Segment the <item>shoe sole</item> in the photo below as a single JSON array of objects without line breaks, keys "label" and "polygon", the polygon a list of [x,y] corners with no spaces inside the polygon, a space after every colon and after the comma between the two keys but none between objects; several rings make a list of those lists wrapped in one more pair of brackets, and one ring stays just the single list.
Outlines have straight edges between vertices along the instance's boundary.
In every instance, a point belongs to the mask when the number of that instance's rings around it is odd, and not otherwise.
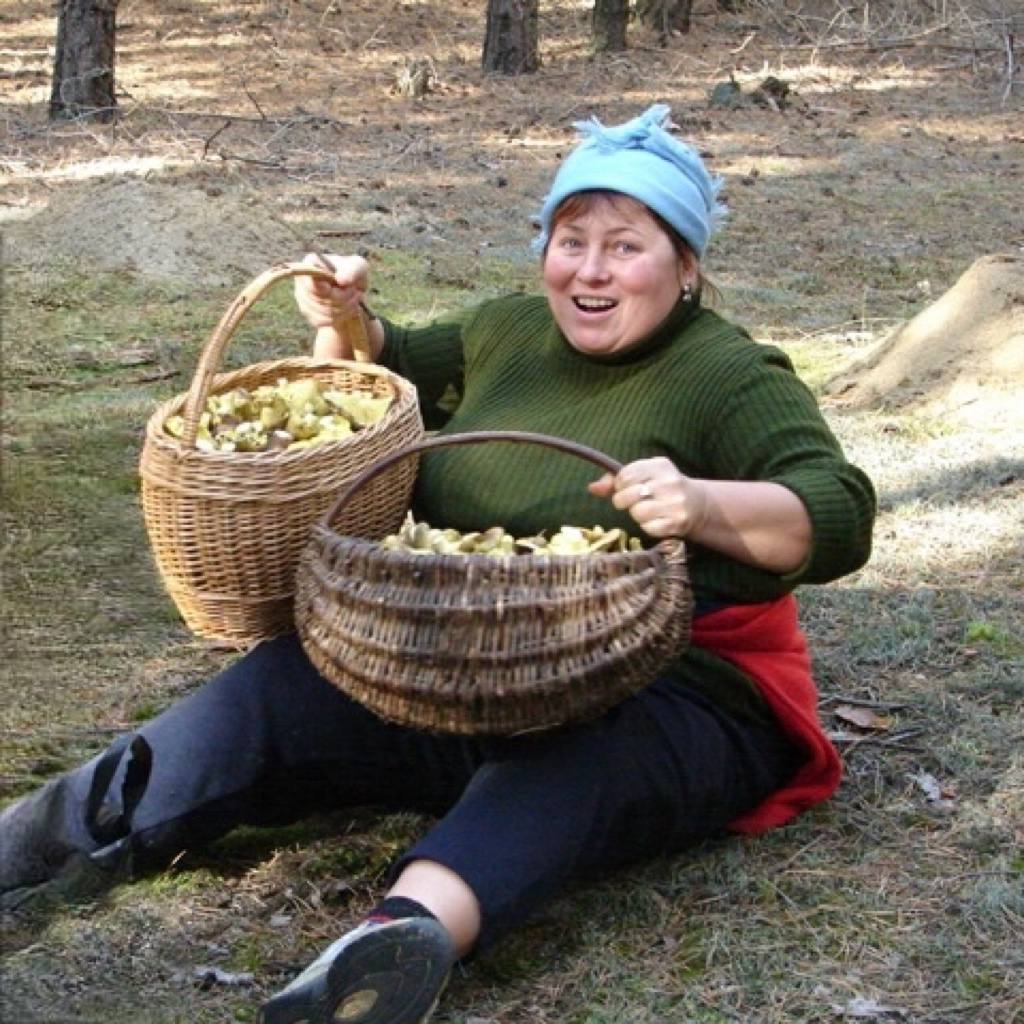
[{"label": "shoe sole", "polygon": [[339,952],[331,966],[304,986],[281,993],[263,1005],[259,1019],[262,1024],[420,1024],[429,1017],[443,990],[453,959],[451,940],[440,922],[427,918],[411,918],[401,921],[401,927],[386,927],[368,932]]}]

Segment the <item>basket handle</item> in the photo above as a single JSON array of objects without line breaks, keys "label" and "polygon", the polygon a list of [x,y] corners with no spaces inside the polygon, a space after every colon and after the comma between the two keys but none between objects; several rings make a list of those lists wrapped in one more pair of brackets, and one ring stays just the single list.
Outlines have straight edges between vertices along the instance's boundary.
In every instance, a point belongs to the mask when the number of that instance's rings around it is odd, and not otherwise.
[{"label": "basket handle", "polygon": [[[305,264],[283,263],[267,269],[250,282],[227,309],[202,350],[183,411],[184,428],[182,440],[187,447],[194,447],[200,417],[209,395],[214,375],[220,367],[224,350],[242,319],[259,298],[274,284],[281,280],[305,275],[331,282],[335,280],[334,273],[324,269]],[[351,342],[357,362],[371,362],[370,348],[364,316],[361,310],[355,310],[335,325]]]},{"label": "basket handle", "polygon": [[458,434],[434,436],[387,454],[372,465],[365,469],[352,480],[325,515],[322,521],[323,525],[329,527],[359,489],[369,481],[396,463],[412,455],[436,448],[493,442],[531,443],[550,447],[582,458],[613,474],[622,469],[622,464],[611,457],[591,447],[561,438],[537,433],[517,431],[478,431]]}]

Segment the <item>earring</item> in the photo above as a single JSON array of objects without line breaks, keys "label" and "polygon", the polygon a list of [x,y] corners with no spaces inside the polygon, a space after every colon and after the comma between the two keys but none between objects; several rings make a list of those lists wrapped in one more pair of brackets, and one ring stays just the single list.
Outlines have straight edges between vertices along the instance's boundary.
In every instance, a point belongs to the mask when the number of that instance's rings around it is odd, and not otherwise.
[{"label": "earring", "polygon": [[682,292],[682,298],[684,302],[691,302],[693,298],[693,289],[690,283],[686,283],[683,287]]}]

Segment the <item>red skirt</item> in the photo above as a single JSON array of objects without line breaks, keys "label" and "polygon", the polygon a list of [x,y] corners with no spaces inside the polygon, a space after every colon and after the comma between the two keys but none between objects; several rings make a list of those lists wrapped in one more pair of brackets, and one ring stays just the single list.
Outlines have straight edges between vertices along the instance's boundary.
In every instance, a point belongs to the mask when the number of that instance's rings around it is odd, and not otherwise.
[{"label": "red skirt", "polygon": [[734,605],[695,619],[691,642],[734,664],[753,681],[775,715],[783,732],[807,753],[807,759],[788,784],[729,825],[731,830],[752,835],[786,824],[804,810],[830,797],[838,787],[843,769],[837,751],[823,730],[817,714],[818,694],[811,673],[811,665],[806,640],[798,624],[796,599],[791,595],[774,601],[749,605]]}]

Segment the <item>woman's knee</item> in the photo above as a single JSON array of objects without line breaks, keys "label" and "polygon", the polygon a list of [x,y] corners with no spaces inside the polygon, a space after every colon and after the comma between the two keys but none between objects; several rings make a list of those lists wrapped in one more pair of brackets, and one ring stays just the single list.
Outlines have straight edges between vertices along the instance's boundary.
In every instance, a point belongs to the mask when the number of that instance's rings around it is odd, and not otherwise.
[{"label": "woman's knee", "polygon": [[295,633],[289,633],[262,642],[244,654],[211,680],[226,692],[231,691],[245,697],[278,692],[282,686],[295,686],[301,678],[318,676],[303,651]]},{"label": "woman's knee", "polygon": [[[219,673],[200,685],[192,693],[168,708],[164,715],[176,718],[184,714],[196,720],[196,727],[201,727],[203,719],[209,717],[235,716],[243,719],[270,714],[283,693],[297,694],[303,675],[316,676],[294,634],[288,634],[262,642],[238,658]],[[142,731],[152,731],[148,723]]]}]

